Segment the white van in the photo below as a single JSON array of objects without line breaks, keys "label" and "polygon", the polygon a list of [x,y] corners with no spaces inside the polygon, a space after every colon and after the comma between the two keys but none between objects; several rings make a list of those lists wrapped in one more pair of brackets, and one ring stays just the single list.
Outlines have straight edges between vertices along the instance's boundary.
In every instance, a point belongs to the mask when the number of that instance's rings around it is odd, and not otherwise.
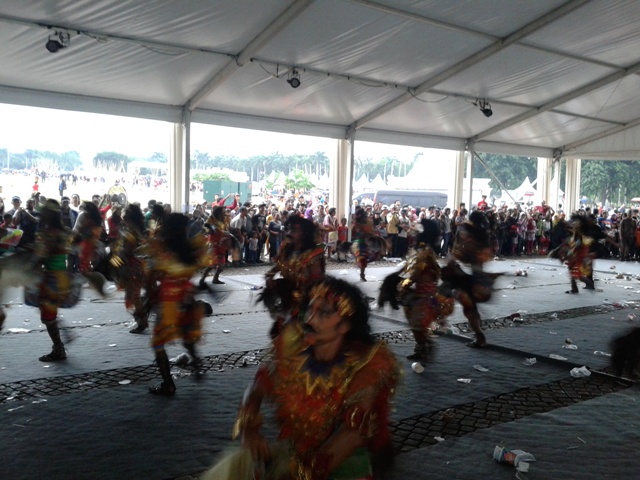
[{"label": "white van", "polygon": [[448,200],[448,195],[445,193],[426,190],[402,190],[397,189],[393,190],[379,190],[375,193],[374,200],[375,203],[380,202],[385,205],[390,205],[399,200],[401,206],[409,205],[413,207],[422,207],[427,208],[433,206],[442,209],[446,207]]}]

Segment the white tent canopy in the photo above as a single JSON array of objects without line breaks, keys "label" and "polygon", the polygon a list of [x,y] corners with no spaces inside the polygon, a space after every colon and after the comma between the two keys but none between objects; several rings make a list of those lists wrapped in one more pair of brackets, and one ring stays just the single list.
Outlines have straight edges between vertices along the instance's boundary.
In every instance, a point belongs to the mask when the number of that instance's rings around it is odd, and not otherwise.
[{"label": "white tent canopy", "polygon": [[[420,0],[117,0],[3,0],[0,4],[0,102],[139,117],[180,123],[188,116],[194,122],[339,138],[352,135],[361,140],[457,150],[473,147],[477,151],[550,157],[634,159],[640,157],[640,14],[637,0]],[[67,46],[52,54],[44,47],[48,40]]]}]

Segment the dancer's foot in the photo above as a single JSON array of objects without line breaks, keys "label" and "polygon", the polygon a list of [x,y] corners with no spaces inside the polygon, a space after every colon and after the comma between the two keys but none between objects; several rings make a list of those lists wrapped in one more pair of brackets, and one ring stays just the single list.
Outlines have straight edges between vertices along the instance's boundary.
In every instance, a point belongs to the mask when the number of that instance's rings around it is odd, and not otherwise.
[{"label": "dancer's foot", "polygon": [[46,362],[65,360],[67,357],[65,349],[63,344],[54,344],[51,353],[39,357],[39,361]]},{"label": "dancer's foot", "polygon": [[212,281],[212,284],[224,284],[226,283],[216,278],[215,277]]},{"label": "dancer's foot", "polygon": [[200,380],[203,378],[204,372],[202,368],[202,361],[199,359],[195,359],[191,362],[191,366],[193,370],[193,374],[196,380]]},{"label": "dancer's foot", "polygon": [[426,346],[418,345],[416,345],[416,346],[413,353],[406,356],[407,359],[412,360],[421,360],[425,361],[429,360],[429,354],[427,349]]},{"label": "dancer's foot", "polygon": [[142,324],[138,323],[134,328],[132,328],[129,332],[133,334],[140,334],[144,332],[148,327],[148,324]]},{"label": "dancer's foot", "polygon": [[485,341],[481,342],[477,339],[473,341],[466,344],[466,346],[470,347],[471,348],[483,348],[487,347],[487,342]]},{"label": "dancer's foot", "polygon": [[171,396],[175,395],[176,388],[175,385],[168,385],[163,382],[153,387],[149,387],[149,393],[151,394],[163,396]]},{"label": "dancer's foot", "polygon": [[364,273],[361,273],[360,276],[361,281],[366,282],[367,280]]}]

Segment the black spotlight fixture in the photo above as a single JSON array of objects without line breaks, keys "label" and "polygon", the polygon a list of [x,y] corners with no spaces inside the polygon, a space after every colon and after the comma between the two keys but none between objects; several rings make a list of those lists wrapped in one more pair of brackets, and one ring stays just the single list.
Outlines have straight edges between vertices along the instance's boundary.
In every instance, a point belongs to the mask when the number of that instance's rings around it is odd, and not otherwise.
[{"label": "black spotlight fixture", "polygon": [[491,117],[493,113],[490,103],[485,99],[478,99],[475,104],[479,107],[480,111],[486,116],[484,117]]},{"label": "black spotlight fixture", "polygon": [[55,31],[55,33],[49,36],[48,40],[45,46],[47,50],[51,53],[55,53],[64,48],[68,47],[70,39],[69,33]]},{"label": "black spotlight fixture", "polygon": [[288,82],[293,89],[297,88],[301,85],[300,76],[299,72],[294,68],[291,72],[288,79],[287,80],[287,84]]}]

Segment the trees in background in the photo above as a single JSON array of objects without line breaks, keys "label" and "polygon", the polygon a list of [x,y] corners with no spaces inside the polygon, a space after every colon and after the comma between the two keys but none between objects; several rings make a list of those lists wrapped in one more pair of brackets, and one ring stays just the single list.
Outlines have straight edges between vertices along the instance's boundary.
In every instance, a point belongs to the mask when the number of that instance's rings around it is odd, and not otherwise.
[{"label": "trees in background", "polygon": [[129,159],[126,155],[114,152],[99,152],[93,159],[93,167],[106,170],[110,172],[126,172]]},{"label": "trees in background", "polygon": [[612,161],[582,160],[580,192],[582,196],[586,196],[593,203],[607,202],[618,205],[629,202],[631,198],[640,196],[640,161]]},{"label": "trees in background", "polygon": [[[508,190],[512,190],[518,188],[528,175],[531,181],[535,180],[537,175],[537,157],[519,157],[504,155],[479,153],[480,158],[486,165],[493,175],[491,175],[483,165],[478,162],[474,162],[473,167],[473,176],[477,178],[490,178],[491,196],[499,197],[503,194],[501,184]],[[493,174],[497,177],[500,183],[495,180]]]},{"label": "trees in background", "polygon": [[[244,158],[226,155],[213,156],[206,152],[194,151],[191,156],[191,169],[196,173],[218,168],[245,172],[251,181],[271,180],[274,174],[281,174],[285,179],[290,177],[299,183],[305,183],[310,178],[320,178],[329,174],[330,160],[324,152],[317,152],[311,155],[284,155],[278,152]],[[608,161],[582,160],[580,195],[588,197],[592,203],[607,202],[615,204],[628,203],[631,198],[640,196],[640,161]],[[53,172],[72,172],[81,168],[83,163],[79,153],[75,151],[60,153],[28,149],[20,153],[10,152],[6,149],[0,149],[0,169],[35,169]],[[480,158],[507,189],[515,189],[528,177],[533,181],[537,174],[537,158],[480,153]],[[395,157],[384,157],[380,159],[356,157],[354,179],[364,175],[370,182],[379,175],[386,183],[389,176],[402,177],[410,174],[413,167],[420,159],[421,151],[409,162],[404,162]],[[159,163],[168,163],[167,154],[156,152],[146,159],[135,159],[119,152],[99,152],[92,160],[93,167],[113,172],[126,172],[128,164],[134,160],[143,160]],[[493,195],[500,196],[502,188],[480,162],[474,162],[473,177],[489,177]],[[564,159],[561,165],[561,189],[564,184]]]},{"label": "trees in background", "polygon": [[0,149],[0,169],[15,169],[19,170],[28,169],[35,169],[47,171],[61,171],[70,172],[78,168],[82,165],[82,161],[78,152],[72,151],[61,153],[34,150],[30,149],[20,153],[11,152],[7,149]]}]

